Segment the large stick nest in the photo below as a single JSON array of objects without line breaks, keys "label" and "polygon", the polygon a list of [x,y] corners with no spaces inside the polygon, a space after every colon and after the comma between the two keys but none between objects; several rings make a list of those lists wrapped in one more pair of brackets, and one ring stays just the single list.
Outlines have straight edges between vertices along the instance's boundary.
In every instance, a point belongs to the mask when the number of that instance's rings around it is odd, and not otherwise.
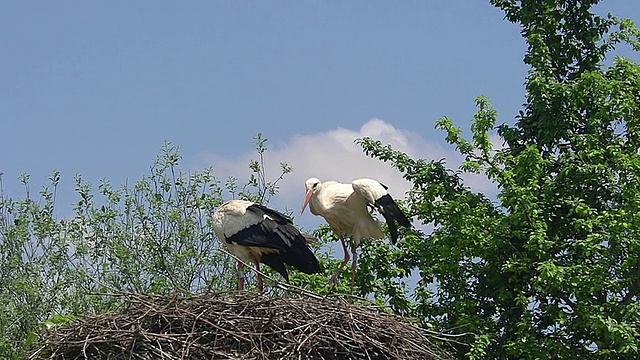
[{"label": "large stick nest", "polygon": [[445,359],[452,358],[434,343],[438,335],[411,325],[395,315],[382,311],[379,307],[354,305],[342,300],[272,297],[243,292],[217,294],[209,293],[185,297],[172,296],[166,297],[130,293],[122,312],[90,316],[59,328],[52,332],[44,345],[32,357],[46,359],[284,359]]}]

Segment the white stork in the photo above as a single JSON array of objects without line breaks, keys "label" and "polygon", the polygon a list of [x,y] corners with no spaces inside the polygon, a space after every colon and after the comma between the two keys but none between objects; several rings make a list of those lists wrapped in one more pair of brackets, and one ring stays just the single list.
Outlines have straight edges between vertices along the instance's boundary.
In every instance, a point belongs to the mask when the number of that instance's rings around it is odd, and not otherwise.
[{"label": "white stork", "polygon": [[[285,215],[277,211],[246,200],[230,200],[218,208],[213,215],[213,229],[218,239],[227,246],[230,252],[247,263],[253,262],[258,270],[258,288],[261,293],[263,289],[262,277],[260,273],[260,262],[272,268],[282,275],[287,282],[289,282],[288,272],[284,264],[290,265],[304,273],[310,274],[320,272],[319,262],[307,245],[312,238],[308,235],[301,233]],[[244,287],[244,278],[240,277],[237,287],[242,291]],[[238,260],[238,268],[242,269],[243,263]]]},{"label": "white stork", "polygon": [[353,288],[357,263],[357,254],[356,249],[362,238],[373,238],[380,239],[384,237],[378,222],[374,220],[368,210],[368,206],[372,206],[380,212],[385,219],[390,232],[392,243],[396,242],[398,235],[396,222],[405,227],[411,227],[410,222],[391,197],[385,185],[375,180],[366,178],[354,180],[350,185],[333,181],[322,182],[316,178],[310,178],[305,182],[306,194],[301,211],[302,215],[308,203],[312,214],[322,216],[328,223],[334,232],[339,235],[345,255],[342,263],[331,278],[331,282],[335,284],[343,268],[350,258],[345,239],[345,235],[351,236],[353,242],[352,247],[352,263],[351,286]]}]

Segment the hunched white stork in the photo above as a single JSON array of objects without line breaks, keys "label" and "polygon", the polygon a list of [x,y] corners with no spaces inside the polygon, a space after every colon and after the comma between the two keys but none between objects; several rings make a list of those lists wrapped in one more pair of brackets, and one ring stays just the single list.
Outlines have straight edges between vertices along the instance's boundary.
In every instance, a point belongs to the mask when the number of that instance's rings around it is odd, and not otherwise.
[{"label": "hunched white stork", "polygon": [[398,234],[396,222],[405,227],[411,227],[410,222],[406,216],[399,208],[389,193],[385,185],[373,179],[364,178],[355,180],[350,184],[341,183],[334,181],[321,182],[318,178],[311,177],[305,181],[306,194],[301,211],[302,215],[308,203],[312,214],[323,217],[327,221],[334,232],[339,235],[345,255],[343,261],[331,278],[331,282],[335,284],[339,276],[350,257],[344,237],[348,234],[352,239],[352,263],[351,286],[353,288],[357,263],[357,248],[362,238],[373,238],[380,239],[384,237],[383,233],[378,223],[371,216],[368,207],[373,207],[379,211],[385,219],[389,229],[392,243],[397,241]]},{"label": "hunched white stork", "polygon": [[[309,235],[301,233],[285,215],[268,207],[245,200],[229,200],[216,210],[213,216],[213,226],[214,232],[219,240],[226,245],[230,252],[247,263],[252,262],[258,271],[258,291],[263,292],[263,281],[260,272],[260,262],[276,270],[289,283],[289,278],[285,263],[307,274],[312,274],[320,271],[318,260],[306,244],[313,238]],[[244,289],[244,278],[240,277],[238,284],[239,291]],[[242,262],[238,261],[239,271],[243,266]]]}]

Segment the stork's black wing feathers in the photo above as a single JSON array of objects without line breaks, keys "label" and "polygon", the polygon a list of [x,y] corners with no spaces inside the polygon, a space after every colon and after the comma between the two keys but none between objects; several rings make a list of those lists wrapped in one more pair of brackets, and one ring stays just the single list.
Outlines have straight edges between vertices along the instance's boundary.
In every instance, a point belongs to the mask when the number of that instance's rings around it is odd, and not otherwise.
[{"label": "stork's black wing feathers", "polygon": [[285,262],[282,254],[276,253],[270,254],[264,254],[261,258],[261,262],[270,267],[276,271],[284,278],[287,283],[289,283],[289,279],[288,272],[285,266]]},{"label": "stork's black wing feathers", "polygon": [[288,281],[288,275],[284,264],[288,264],[305,273],[310,274],[320,272],[319,262],[307,245],[307,240],[285,215],[277,211],[258,204],[253,204],[246,209],[260,216],[261,221],[242,230],[227,239],[239,245],[275,249],[279,250],[278,253],[264,254],[260,261],[277,271]]},{"label": "stork's black wing feathers", "polygon": [[400,225],[410,228],[411,226],[410,222],[406,216],[397,205],[389,194],[387,194],[376,200],[375,205],[378,209],[385,219],[388,226],[391,237],[392,243],[396,242],[398,237],[398,233],[396,224],[396,220]]},{"label": "stork's black wing feathers", "polygon": [[252,211],[260,215],[261,217],[265,215],[270,215],[271,219],[279,224],[293,224],[291,220],[285,215],[278,211],[259,204],[251,204],[247,209],[248,211]]},{"label": "stork's black wing feathers", "polygon": [[296,239],[297,231],[290,220],[283,214],[277,211],[258,204],[252,204],[246,210],[257,214],[261,221],[247,227],[232,235],[227,238],[227,242],[231,242],[243,246],[257,247],[275,249],[285,251],[290,247],[290,243]]}]

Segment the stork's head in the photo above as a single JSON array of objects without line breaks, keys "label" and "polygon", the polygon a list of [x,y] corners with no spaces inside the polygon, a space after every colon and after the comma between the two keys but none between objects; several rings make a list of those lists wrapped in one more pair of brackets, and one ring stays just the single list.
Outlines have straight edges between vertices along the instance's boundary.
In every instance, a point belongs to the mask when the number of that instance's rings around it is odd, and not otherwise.
[{"label": "stork's head", "polygon": [[310,178],[306,180],[305,185],[306,193],[305,197],[301,211],[301,215],[303,213],[307,205],[312,197],[315,193],[320,187],[321,185],[321,181],[317,178]]}]

